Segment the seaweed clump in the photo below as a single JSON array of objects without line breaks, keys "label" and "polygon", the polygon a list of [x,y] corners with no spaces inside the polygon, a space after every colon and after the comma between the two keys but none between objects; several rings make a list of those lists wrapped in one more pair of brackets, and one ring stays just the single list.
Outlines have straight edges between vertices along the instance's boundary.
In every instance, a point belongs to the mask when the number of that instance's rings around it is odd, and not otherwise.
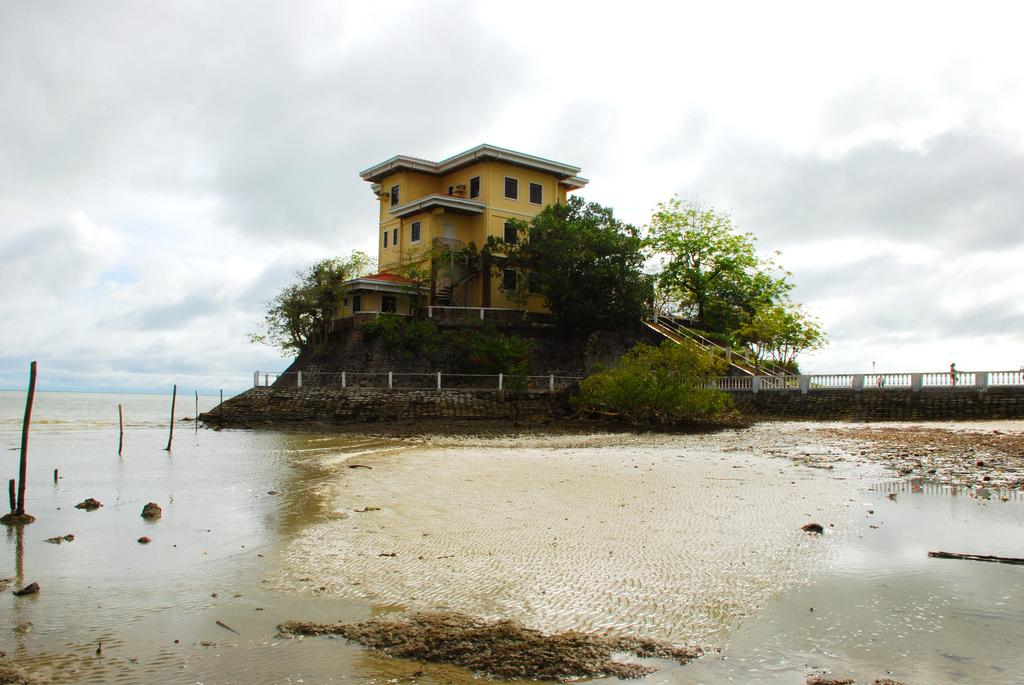
[{"label": "seaweed clump", "polygon": [[326,624],[292,621],[282,624],[279,629],[283,635],[338,635],[393,657],[413,659],[425,662],[452,663],[477,673],[501,679],[566,680],[588,677],[640,678],[658,670],[648,665],[616,661],[612,656],[619,651],[642,657],[659,657],[685,663],[702,655],[702,649],[695,647],[680,647],[649,639],[596,635],[573,631],[548,635],[510,620],[488,622],[455,612],[423,612],[401,619],[376,619],[354,624]]}]

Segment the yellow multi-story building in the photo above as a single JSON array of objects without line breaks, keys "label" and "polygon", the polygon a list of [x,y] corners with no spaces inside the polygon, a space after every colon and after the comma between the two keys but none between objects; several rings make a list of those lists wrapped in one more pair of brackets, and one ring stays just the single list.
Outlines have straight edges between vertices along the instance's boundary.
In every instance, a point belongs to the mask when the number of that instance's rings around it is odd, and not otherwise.
[{"label": "yellow multi-story building", "polygon": [[364,170],[359,176],[370,184],[379,202],[378,251],[379,274],[351,281],[344,313],[375,312],[412,313],[418,300],[420,306],[520,309],[536,312],[547,311],[533,282],[523,283],[518,280],[533,278],[508,269],[492,275],[492,267],[467,258],[486,244],[488,236],[507,241],[518,239],[511,221],[529,221],[547,205],[565,202],[567,194],[587,185],[578,167],[494,146],[483,144],[439,162],[399,155]]}]

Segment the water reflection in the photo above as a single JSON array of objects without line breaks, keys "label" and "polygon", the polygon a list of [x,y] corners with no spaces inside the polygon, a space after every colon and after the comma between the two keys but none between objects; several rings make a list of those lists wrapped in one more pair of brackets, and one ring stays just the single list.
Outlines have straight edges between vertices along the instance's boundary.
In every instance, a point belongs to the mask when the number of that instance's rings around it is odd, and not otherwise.
[{"label": "water reflection", "polygon": [[910,683],[1017,683],[1024,661],[1024,575],[1018,566],[928,558],[929,549],[1024,557],[1024,501],[1019,492],[993,492],[987,500],[981,490],[907,480],[879,482],[867,487],[852,513],[852,532],[840,540],[830,565],[810,584],[779,596],[758,616],[736,629],[724,654],[684,668],[676,682],[722,682],[730,679],[751,684],[796,682],[810,668],[820,668],[864,683],[886,675]]}]

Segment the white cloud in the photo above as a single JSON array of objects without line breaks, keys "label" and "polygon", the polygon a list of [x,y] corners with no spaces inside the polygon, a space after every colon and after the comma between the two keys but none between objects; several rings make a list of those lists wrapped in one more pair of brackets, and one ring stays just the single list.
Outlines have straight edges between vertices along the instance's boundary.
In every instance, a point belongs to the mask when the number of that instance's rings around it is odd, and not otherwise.
[{"label": "white cloud", "polygon": [[262,317],[262,305],[307,262],[355,248],[375,252],[376,205],[357,172],[398,152],[437,159],[484,141],[578,164],[592,181],[584,194],[642,225],[655,205],[675,193],[732,211],[740,227],[759,234],[761,248],[782,248],[802,299],[828,323],[834,344],[807,362],[829,370],[886,359],[896,366],[939,364],[954,354],[960,366],[1015,364],[1023,344],[1019,298],[1024,211],[1018,180],[1024,175],[1024,94],[1018,8],[998,4],[862,3],[855,8],[817,3],[694,5],[682,3],[391,3],[386,12],[365,3],[206,3],[188,0],[170,5],[62,2],[0,5],[0,253],[2,272],[0,386],[22,385],[24,362],[36,356],[62,387],[153,387],[187,375],[213,388],[241,382],[255,366],[281,367],[276,352],[251,346],[244,338]]}]

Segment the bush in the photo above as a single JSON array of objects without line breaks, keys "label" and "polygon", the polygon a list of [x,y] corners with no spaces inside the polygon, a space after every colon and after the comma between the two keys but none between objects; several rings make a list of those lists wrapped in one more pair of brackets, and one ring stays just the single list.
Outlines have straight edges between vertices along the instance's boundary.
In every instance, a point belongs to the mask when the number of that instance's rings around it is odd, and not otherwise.
[{"label": "bush", "polygon": [[659,347],[640,344],[631,349],[615,367],[595,373],[582,381],[577,406],[582,410],[609,413],[620,416],[635,425],[652,424],[667,425],[708,421],[723,416],[732,406],[731,399],[726,392],[704,387],[708,381],[724,373],[726,362],[694,345],[666,341]]},{"label": "bush", "polygon": [[382,314],[375,319],[366,323],[363,329],[364,340],[371,341],[379,338],[388,347],[402,351],[408,356],[419,355],[430,358],[436,355],[442,340],[442,335],[436,323],[428,319],[410,319],[392,314]]},{"label": "bush", "polygon": [[447,337],[452,350],[456,351],[459,365],[467,373],[497,374],[501,373],[507,376],[506,387],[513,390],[526,389],[526,378],[529,368],[530,355],[533,347],[531,341],[515,335],[506,335],[490,327],[481,326],[476,328],[463,328],[448,332]]}]

